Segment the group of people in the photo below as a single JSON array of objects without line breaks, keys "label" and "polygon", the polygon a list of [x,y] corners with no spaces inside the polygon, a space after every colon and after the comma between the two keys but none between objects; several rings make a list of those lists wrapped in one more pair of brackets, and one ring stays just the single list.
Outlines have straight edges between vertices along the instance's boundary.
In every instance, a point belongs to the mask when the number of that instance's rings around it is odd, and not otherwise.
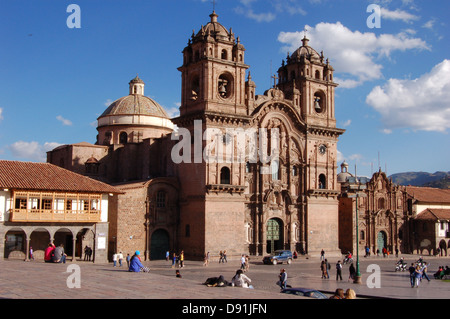
[{"label": "group of people", "polygon": [[[119,262],[119,267],[122,267],[122,263],[124,258],[122,252],[117,253],[113,254],[113,266],[115,267],[117,266],[117,262]],[[128,254],[127,258],[129,256]],[[129,262],[129,259],[128,260]],[[129,267],[129,264],[128,265]]]},{"label": "group of people", "polygon": [[66,263],[66,258],[67,256],[64,251],[64,244],[60,244],[57,248],[53,243],[49,243],[49,244],[45,251],[44,256],[44,261],[48,263]]},{"label": "group of people", "polygon": [[[331,266],[327,259],[323,259],[325,260],[322,260],[320,265],[321,273],[321,278],[324,279],[328,279],[330,278],[330,274]],[[343,280],[342,275],[343,266],[340,260],[338,260],[335,266],[336,272],[336,280]],[[352,281],[355,279],[356,271],[355,267],[353,263],[351,263],[349,267],[349,276],[348,281]]]},{"label": "group of people", "polygon": [[439,266],[439,267],[438,271],[434,274],[434,278],[437,279],[443,279],[445,275],[446,276],[450,276],[450,270],[449,266],[445,266],[445,269],[444,266]]},{"label": "group of people", "polygon": [[[172,268],[182,268],[185,266],[184,263],[184,252],[182,249],[181,251],[178,255],[174,252],[172,256]],[[166,254],[167,257],[167,253],[169,253],[168,251]],[[166,259],[167,261],[167,258]]]},{"label": "group of people", "polygon": [[428,263],[426,262],[420,261],[422,262],[412,263],[411,264],[410,268],[409,266],[410,280],[411,286],[412,288],[416,287],[417,288],[422,280],[424,278],[428,280],[428,283],[430,280],[427,274]]}]

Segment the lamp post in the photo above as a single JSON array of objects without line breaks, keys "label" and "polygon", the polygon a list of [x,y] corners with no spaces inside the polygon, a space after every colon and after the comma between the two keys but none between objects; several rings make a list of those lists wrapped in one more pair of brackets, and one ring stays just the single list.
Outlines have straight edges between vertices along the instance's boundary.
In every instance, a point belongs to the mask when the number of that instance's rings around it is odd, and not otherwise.
[{"label": "lamp post", "polygon": [[356,164],[355,167],[355,175],[354,179],[349,180],[347,188],[347,198],[355,198],[356,210],[356,275],[353,283],[361,284],[361,276],[359,262],[359,228],[358,205],[358,198],[368,196],[363,192],[366,188],[366,184],[361,184],[357,177],[356,172]]}]

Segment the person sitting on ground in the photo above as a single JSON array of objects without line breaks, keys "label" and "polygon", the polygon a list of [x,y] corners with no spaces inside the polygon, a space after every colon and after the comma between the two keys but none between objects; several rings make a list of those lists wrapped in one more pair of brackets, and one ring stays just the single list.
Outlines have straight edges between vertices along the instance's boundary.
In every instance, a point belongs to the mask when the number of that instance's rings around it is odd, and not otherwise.
[{"label": "person sitting on ground", "polygon": [[228,283],[224,278],[223,275],[218,276],[220,277],[211,277],[206,280],[203,284],[209,287],[225,287],[229,284]]},{"label": "person sitting on ground", "polygon": [[352,289],[347,289],[345,293],[345,299],[356,299],[356,294],[354,290]]},{"label": "person sitting on ground", "polygon": [[336,288],[335,294],[328,299],[345,299],[344,290],[339,288],[337,290]]},{"label": "person sitting on ground", "polygon": [[63,244],[60,244],[60,246],[56,247],[54,251],[53,262],[58,263],[66,263],[66,256],[67,256],[64,252],[64,248]]},{"label": "person sitting on ground", "polygon": [[142,264],[139,255],[140,257],[140,251],[136,251],[134,255],[131,257],[129,271],[132,272],[149,272],[149,269]]},{"label": "person sitting on ground", "polygon": [[247,276],[245,275],[241,269],[239,269],[238,271],[237,269],[235,276],[232,278],[231,285],[236,287],[249,288],[253,288],[253,286],[249,283],[251,283],[251,279]]},{"label": "person sitting on ground", "polygon": [[49,244],[45,251],[44,257],[44,261],[49,263],[52,262],[52,256],[54,252],[55,246],[53,243],[49,243]]}]

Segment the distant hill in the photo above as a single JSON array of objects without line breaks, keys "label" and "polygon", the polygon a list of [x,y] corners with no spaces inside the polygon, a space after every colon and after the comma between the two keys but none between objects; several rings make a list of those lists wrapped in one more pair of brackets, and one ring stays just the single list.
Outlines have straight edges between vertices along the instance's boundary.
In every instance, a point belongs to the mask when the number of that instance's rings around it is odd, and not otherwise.
[{"label": "distant hill", "polygon": [[434,173],[420,172],[407,172],[394,174],[390,176],[393,182],[397,184],[407,186],[407,185],[416,186],[423,186],[439,188],[444,189],[450,188],[450,172],[443,172],[439,171]]}]

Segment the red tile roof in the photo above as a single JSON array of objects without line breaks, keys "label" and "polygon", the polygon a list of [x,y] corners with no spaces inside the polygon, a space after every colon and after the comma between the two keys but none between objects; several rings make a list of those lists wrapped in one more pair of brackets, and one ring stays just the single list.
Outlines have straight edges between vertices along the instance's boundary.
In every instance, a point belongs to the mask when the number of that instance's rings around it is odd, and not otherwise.
[{"label": "red tile roof", "polygon": [[415,218],[417,220],[430,220],[434,221],[441,220],[450,220],[450,209],[440,209],[428,208],[418,214]]},{"label": "red tile roof", "polygon": [[0,160],[0,188],[31,190],[40,190],[74,192],[116,193],[123,193],[118,188],[62,168],[49,163],[40,163]]},{"label": "red tile roof", "polygon": [[408,194],[415,198],[418,202],[439,203],[450,203],[450,189],[439,189],[437,188],[425,187],[407,186],[406,189]]}]

